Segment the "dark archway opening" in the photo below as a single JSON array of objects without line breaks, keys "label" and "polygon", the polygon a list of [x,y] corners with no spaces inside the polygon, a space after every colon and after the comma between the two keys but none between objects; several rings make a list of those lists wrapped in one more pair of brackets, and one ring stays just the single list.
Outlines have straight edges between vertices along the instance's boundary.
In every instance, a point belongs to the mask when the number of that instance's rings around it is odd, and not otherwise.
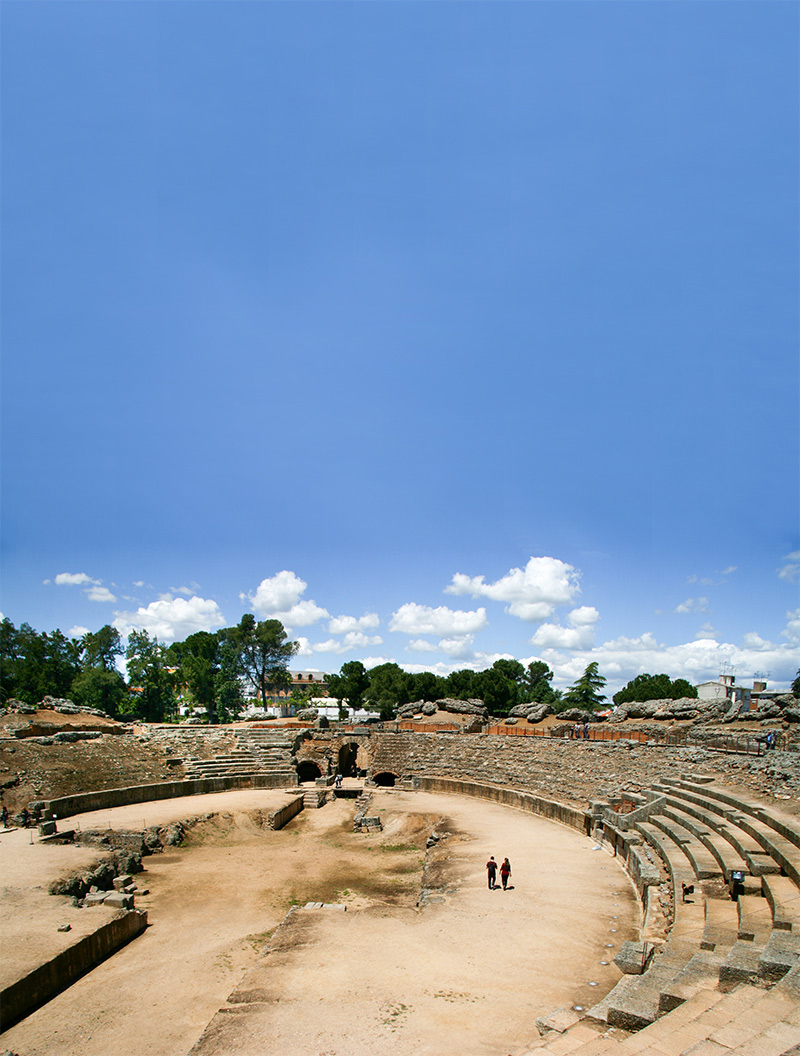
[{"label": "dark archway opening", "polygon": [[382,772],[375,775],[373,779],[375,784],[382,787],[395,787],[396,775],[390,772]]},{"label": "dark archway opening", "polygon": [[358,777],[357,759],[358,745],[354,742],[343,744],[339,751],[337,771],[344,777]]},{"label": "dark archway opening", "polygon": [[317,763],[310,761],[303,761],[298,764],[297,769],[298,780],[301,783],[315,780],[321,776],[321,769]]}]

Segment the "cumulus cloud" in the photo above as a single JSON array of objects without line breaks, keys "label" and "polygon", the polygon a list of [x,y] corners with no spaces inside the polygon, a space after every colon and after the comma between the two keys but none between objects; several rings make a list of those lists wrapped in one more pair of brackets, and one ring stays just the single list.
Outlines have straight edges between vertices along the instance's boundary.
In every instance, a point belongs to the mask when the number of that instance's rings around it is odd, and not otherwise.
[{"label": "cumulus cloud", "polygon": [[704,613],[708,612],[709,601],[707,597],[698,597],[696,598],[688,598],[674,609],[674,612],[678,614],[686,614],[696,612]]},{"label": "cumulus cloud", "polygon": [[329,639],[323,642],[311,643],[305,638],[301,640],[305,649],[300,655],[310,655],[314,653],[331,653],[340,655],[350,651],[358,650],[375,645],[384,644],[381,635],[369,636],[360,631],[350,631],[341,639]]},{"label": "cumulus cloud", "polygon": [[89,633],[89,628],[80,625],[76,625],[70,629],[67,633],[68,637],[75,638],[80,638]]},{"label": "cumulus cloud", "polygon": [[785,555],[784,560],[786,562],[778,571],[778,577],[792,583],[800,581],[800,550]]},{"label": "cumulus cloud", "polygon": [[248,594],[240,593],[240,599],[250,604],[253,611],[262,619],[278,619],[287,626],[296,627],[308,626],[330,615],[327,610],[319,606],[312,600],[300,600],[308,585],[292,571],[283,570],[272,577],[263,579],[254,593]]},{"label": "cumulus cloud", "polygon": [[570,603],[580,591],[579,580],[580,574],[573,566],[552,557],[531,557],[524,569],[514,568],[494,583],[486,583],[483,575],[471,577],[461,573],[455,574],[450,585],[445,588],[446,593],[488,598],[492,600],[507,602],[506,612],[527,621],[536,621],[549,618],[558,606]]},{"label": "cumulus cloud", "polygon": [[54,581],[56,585],[62,585],[77,586],[89,584],[96,584],[101,581],[90,578],[86,573],[65,573],[57,574]]},{"label": "cumulus cloud", "polygon": [[141,606],[133,613],[120,612],[115,614],[113,625],[122,634],[127,636],[132,631],[145,630],[151,636],[167,642],[181,640],[198,631],[212,631],[224,625],[225,621],[215,601],[195,596],[189,599],[166,596],[146,606]]},{"label": "cumulus cloud", "polygon": [[374,613],[368,613],[359,618],[343,615],[331,619],[328,625],[328,631],[332,634],[339,634],[354,631],[378,628],[380,621],[378,615]]},{"label": "cumulus cloud", "polygon": [[442,636],[462,635],[478,631],[487,626],[486,610],[482,607],[474,611],[453,610],[445,606],[440,606],[435,608],[414,603],[406,603],[393,613],[390,623],[390,630],[408,634],[428,634]]},{"label": "cumulus cloud", "polygon": [[541,658],[554,669],[558,686],[568,685],[580,676],[588,663],[596,660],[601,674],[609,680],[609,696],[637,674],[667,672],[673,679],[681,677],[693,683],[716,679],[723,668],[735,671],[741,680],[751,677],[754,671],[770,670],[770,684],[790,682],[797,668],[798,647],[800,643],[800,609],[787,612],[787,625],[780,635],[785,641],[771,642],[755,632],[746,633],[740,644],[721,642],[710,636],[674,645],[660,644],[650,631],[636,637],[622,636],[571,655],[561,651],[565,646],[552,645],[542,648]]},{"label": "cumulus cloud", "polygon": [[544,623],[537,630],[530,640],[533,645],[543,648],[575,650],[589,648],[593,641],[593,631],[591,625],[587,625],[575,627],[564,627],[558,624],[550,623]]},{"label": "cumulus cloud", "polygon": [[566,618],[568,623],[574,627],[587,627],[592,626],[599,620],[599,612],[594,606],[581,606],[568,613]]},{"label": "cumulus cloud", "polygon": [[406,652],[438,652],[439,646],[424,639],[411,639],[406,646]]},{"label": "cumulus cloud", "polygon": [[114,602],[118,599],[105,586],[92,586],[85,591],[87,597],[90,601],[97,602]]}]

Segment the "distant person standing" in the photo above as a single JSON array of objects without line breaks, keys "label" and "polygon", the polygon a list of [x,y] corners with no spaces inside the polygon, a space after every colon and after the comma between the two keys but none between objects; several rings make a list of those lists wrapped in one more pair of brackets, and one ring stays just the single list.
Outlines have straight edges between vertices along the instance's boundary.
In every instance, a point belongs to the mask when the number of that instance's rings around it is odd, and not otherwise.
[{"label": "distant person standing", "polygon": [[500,868],[500,873],[502,885],[502,889],[505,891],[507,887],[508,880],[511,874],[511,866],[508,857],[506,857],[503,862]]},{"label": "distant person standing", "polygon": [[8,809],[4,803],[0,812],[0,820],[2,821],[2,825],[4,829],[8,829],[8,816],[9,818]]},{"label": "distant person standing", "polygon": [[496,884],[497,863],[492,855],[489,860],[486,864],[486,866],[488,877],[488,887],[491,891],[495,888]]}]

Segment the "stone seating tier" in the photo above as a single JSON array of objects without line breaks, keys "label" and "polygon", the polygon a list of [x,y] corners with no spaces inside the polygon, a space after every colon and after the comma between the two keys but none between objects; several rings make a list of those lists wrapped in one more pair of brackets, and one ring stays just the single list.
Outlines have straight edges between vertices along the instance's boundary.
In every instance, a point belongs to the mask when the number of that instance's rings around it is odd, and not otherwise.
[{"label": "stone seating tier", "polygon": [[[765,808],[763,804],[702,782],[682,778],[662,780],[645,793],[647,799],[626,817],[607,808],[600,829],[625,856],[630,870],[637,834],[660,856],[673,890],[674,917],[669,935],[642,976],[625,976],[604,1000],[590,1011],[587,1021],[619,1030],[638,1031],[636,1043],[629,1052],[661,1051],[640,1045],[668,1011],[670,1024],[679,1010],[703,1006],[706,995],[744,989],[750,1001],[758,1001],[760,992],[745,984],[781,985],[789,992],[800,977],[800,828],[794,819]],[[575,1053],[584,1056],[627,1050],[608,1035],[584,1040],[543,1041],[530,1052]],[[683,883],[695,887],[686,903],[681,898]],[[744,883],[731,884],[733,872],[744,874]]]}]

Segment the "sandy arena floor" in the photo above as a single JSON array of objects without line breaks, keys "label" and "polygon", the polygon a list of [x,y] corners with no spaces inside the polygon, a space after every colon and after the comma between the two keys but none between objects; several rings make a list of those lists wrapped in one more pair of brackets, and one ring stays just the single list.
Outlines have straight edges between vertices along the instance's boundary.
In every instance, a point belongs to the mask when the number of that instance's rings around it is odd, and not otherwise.
[{"label": "sandy arena floor", "polygon": [[[620,943],[638,933],[637,898],[618,864],[590,840],[566,828],[525,813],[463,797],[381,790],[375,794],[371,813],[380,813],[385,831],[374,835],[352,834],[353,800],[340,800],[303,812],[279,833],[260,829],[246,811],[275,809],[287,800],[283,791],[243,791],[117,808],[79,817],[81,827],[139,828],[212,812],[219,816],[193,831],[186,845],[146,859],[138,883],[151,889],[136,905],[149,911],[150,926],[145,933],[47,1005],[5,1033],[0,1046],[26,1056],[103,1056],[122,1050],[129,1056],[186,1056],[236,986],[256,980],[271,995],[247,1017],[219,1016],[198,1046],[197,1053],[300,1056],[506,1056],[536,1036],[535,1017],[566,1005],[595,1003],[620,977],[611,960]],[[28,833],[0,834],[3,918],[16,929],[13,942],[4,926],[3,964],[19,963],[25,927],[43,948],[59,922],[104,911],[70,909],[67,901],[41,893],[49,878],[97,856],[76,847],[31,846]],[[444,902],[416,909],[425,839],[439,818],[446,818],[445,859],[436,875],[446,892]],[[260,959],[260,952],[291,906],[311,901],[347,903],[347,913],[303,911],[302,942]],[[510,891],[488,891],[484,864],[489,855],[510,858],[513,868]],[[42,909],[42,899],[63,907],[63,912]],[[21,894],[29,883],[35,892],[29,903]]]}]

